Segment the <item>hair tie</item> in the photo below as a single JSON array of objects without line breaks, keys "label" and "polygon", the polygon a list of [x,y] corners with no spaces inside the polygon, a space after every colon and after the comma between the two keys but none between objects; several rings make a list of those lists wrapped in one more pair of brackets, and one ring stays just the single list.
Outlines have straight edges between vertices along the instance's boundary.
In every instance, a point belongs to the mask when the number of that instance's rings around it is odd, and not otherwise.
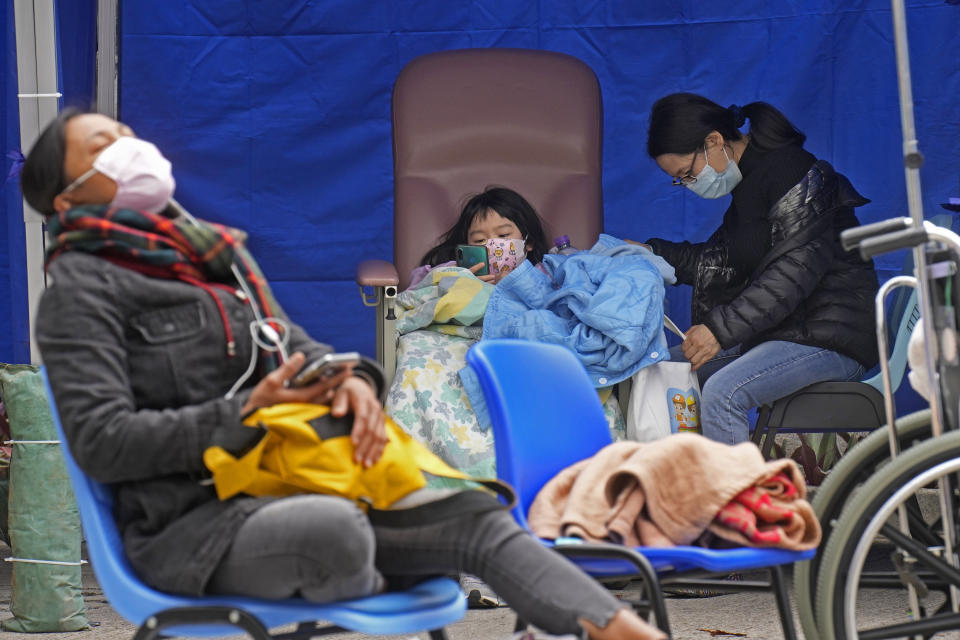
[{"label": "hair tie", "polygon": [[741,127],[745,124],[746,118],[741,107],[735,104],[728,106],[728,110],[732,113],[734,120],[735,128],[739,129]]}]

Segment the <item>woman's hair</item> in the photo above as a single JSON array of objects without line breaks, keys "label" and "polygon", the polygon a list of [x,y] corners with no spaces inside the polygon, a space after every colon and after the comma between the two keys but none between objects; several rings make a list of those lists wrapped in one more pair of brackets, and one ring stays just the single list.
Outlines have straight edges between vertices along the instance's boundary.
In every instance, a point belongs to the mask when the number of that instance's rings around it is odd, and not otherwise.
[{"label": "woman's hair", "polygon": [[541,219],[531,204],[519,194],[511,189],[499,186],[488,186],[484,191],[469,198],[464,206],[456,223],[442,236],[439,244],[428,251],[421,260],[420,264],[435,266],[455,259],[455,249],[458,244],[467,244],[469,228],[476,216],[485,216],[487,211],[491,209],[515,224],[531,249],[526,257],[534,264],[540,263],[548,248],[548,243]]},{"label": "woman's hair", "polygon": [[72,118],[87,112],[74,108],[67,108],[62,111],[41,133],[26,157],[20,177],[21,192],[31,207],[43,215],[49,215],[54,213],[53,199],[68,186],[64,170],[66,147],[65,131],[67,122]]},{"label": "woman's hair", "polygon": [[735,105],[725,108],[702,96],[690,93],[675,93],[659,99],[652,107],[649,124],[647,150],[650,157],[654,158],[667,153],[682,155],[691,153],[701,148],[706,137],[713,131],[717,131],[728,141],[740,140],[743,136],[739,129],[749,117],[750,123],[750,145],[763,152],[789,145],[802,145],[806,138],[779,110],[765,102],[753,102],[741,107]]}]

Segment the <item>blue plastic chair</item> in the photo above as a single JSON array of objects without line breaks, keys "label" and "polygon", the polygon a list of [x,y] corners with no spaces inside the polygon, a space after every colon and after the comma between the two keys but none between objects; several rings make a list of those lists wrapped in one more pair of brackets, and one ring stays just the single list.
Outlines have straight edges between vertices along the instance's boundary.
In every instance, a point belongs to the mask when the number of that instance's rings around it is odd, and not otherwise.
[{"label": "blue plastic chair", "polygon": [[[582,364],[572,352],[561,346],[520,340],[492,340],[479,342],[467,352],[466,361],[477,375],[487,403],[492,423],[498,476],[515,487],[518,499],[512,513],[519,523],[529,530],[525,515],[541,487],[564,468],[586,458],[611,442],[602,406]],[[649,604],[661,629],[670,633],[660,583],[694,585],[723,591],[774,590],[785,638],[793,640],[797,637],[781,566],[814,557],[815,550],[800,552],[777,549],[736,548],[723,550],[689,546],[662,548],[588,544],[572,539],[563,538],[544,542],[568,556],[591,575],[601,579],[640,575],[647,583],[651,600]],[[770,582],[717,580],[715,576],[764,567],[772,573]],[[639,554],[657,572],[651,575],[635,561]]]},{"label": "blue plastic chair", "polygon": [[[134,572],[123,551],[123,545],[112,515],[112,494],[108,486],[91,480],[76,464],[67,446],[62,446],[65,463],[77,501],[88,552],[95,575],[109,603],[124,618],[139,627],[134,640],[154,639],[162,631],[165,636],[219,636],[236,634],[239,627],[256,640],[306,638],[341,630],[348,630],[371,634],[403,634],[429,630],[432,640],[446,639],[443,626],[460,620],[466,612],[466,600],[456,581],[446,578],[429,579],[407,590],[324,604],[313,603],[301,599],[271,600],[224,596],[189,597],[160,592],[144,584]],[[45,371],[41,369],[53,420],[62,443],[66,442]],[[267,629],[298,622],[297,631],[271,636]]]}]

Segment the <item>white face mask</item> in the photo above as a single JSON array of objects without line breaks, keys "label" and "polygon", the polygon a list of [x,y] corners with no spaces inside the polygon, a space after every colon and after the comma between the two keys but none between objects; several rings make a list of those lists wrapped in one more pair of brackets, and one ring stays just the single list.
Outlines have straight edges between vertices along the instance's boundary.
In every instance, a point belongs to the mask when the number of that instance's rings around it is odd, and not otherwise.
[{"label": "white face mask", "polygon": [[78,187],[97,171],[117,183],[117,192],[111,204],[116,207],[125,208],[157,213],[165,207],[174,193],[175,183],[172,173],[172,165],[153,144],[144,140],[123,135],[103,150],[93,162],[93,168],[78,178],[65,189],[64,193],[70,192]]}]

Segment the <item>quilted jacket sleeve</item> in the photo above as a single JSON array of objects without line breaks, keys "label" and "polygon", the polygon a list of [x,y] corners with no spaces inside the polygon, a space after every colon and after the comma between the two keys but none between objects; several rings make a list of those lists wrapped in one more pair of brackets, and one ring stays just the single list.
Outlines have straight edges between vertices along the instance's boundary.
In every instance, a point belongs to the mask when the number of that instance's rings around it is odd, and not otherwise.
[{"label": "quilted jacket sleeve", "polygon": [[826,229],[808,241],[788,249],[767,265],[737,297],[729,303],[715,307],[708,314],[705,322],[724,349],[741,343],[776,326],[796,310],[801,303],[808,298],[831,265],[835,249],[831,226],[826,224]]},{"label": "quilted jacket sleeve", "polygon": [[699,257],[705,243],[692,243],[685,241],[679,243],[656,238],[652,238],[646,241],[651,247],[656,255],[661,257],[674,268],[677,280],[676,284],[692,285],[696,279]]}]

